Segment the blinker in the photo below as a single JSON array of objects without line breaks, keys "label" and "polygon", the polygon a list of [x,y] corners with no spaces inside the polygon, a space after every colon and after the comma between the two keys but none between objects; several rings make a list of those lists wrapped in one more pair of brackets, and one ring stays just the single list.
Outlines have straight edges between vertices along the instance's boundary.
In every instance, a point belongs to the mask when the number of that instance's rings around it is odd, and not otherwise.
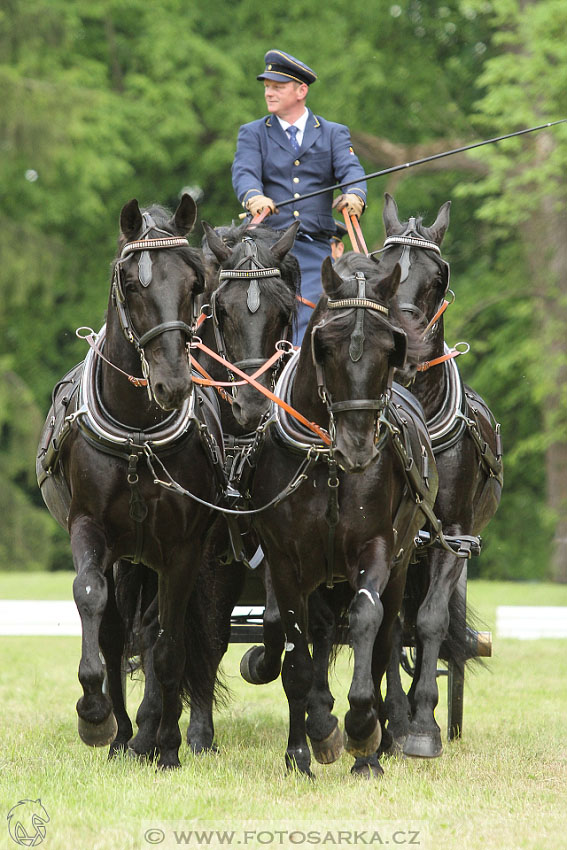
[{"label": "blinker", "polygon": [[392,330],[394,341],[394,347],[389,356],[389,363],[391,367],[399,369],[405,368],[407,355],[407,336],[405,332],[399,328],[393,328]]}]

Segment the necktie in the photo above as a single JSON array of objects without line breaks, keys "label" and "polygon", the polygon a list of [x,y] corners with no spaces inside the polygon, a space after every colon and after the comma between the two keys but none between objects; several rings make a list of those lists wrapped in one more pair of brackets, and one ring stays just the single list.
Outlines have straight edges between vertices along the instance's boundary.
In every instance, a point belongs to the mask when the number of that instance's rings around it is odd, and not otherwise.
[{"label": "necktie", "polygon": [[291,145],[295,153],[298,154],[300,149],[297,139],[298,127],[292,125],[286,129],[289,136]]}]

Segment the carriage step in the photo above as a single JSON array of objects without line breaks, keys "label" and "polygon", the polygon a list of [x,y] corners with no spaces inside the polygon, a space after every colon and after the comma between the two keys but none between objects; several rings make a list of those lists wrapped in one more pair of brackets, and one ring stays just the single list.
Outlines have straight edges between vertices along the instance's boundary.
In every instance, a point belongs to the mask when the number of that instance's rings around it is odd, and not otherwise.
[{"label": "carriage step", "polygon": [[[450,535],[444,534],[443,536],[445,541],[455,553],[465,558],[469,558],[473,556],[477,556],[481,554],[482,543],[481,538],[477,536],[461,535]],[[417,554],[427,547],[431,546],[435,548],[445,548],[442,542],[437,538],[431,539],[431,534],[424,530],[420,530],[414,541],[416,546]]]}]

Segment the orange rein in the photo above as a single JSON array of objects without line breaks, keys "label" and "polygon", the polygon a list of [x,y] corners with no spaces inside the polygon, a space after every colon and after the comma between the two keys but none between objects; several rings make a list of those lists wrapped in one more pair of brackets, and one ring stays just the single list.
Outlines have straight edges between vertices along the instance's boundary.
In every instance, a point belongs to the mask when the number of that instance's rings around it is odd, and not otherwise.
[{"label": "orange rein", "polygon": [[[263,386],[256,380],[254,376],[249,376],[224,358],[204,345],[197,337],[189,345],[191,349],[197,348],[207,354],[243,379],[243,381],[254,387],[260,392],[283,409],[289,414],[319,437],[326,445],[331,445],[331,439],[325,430],[321,428],[315,423],[309,421],[301,414],[272,392]],[[283,355],[284,351],[278,351],[277,358]],[[217,381],[207,384],[213,386],[217,386]],[[222,383],[221,385],[234,385],[231,381],[227,384]],[[201,379],[195,379],[198,384]]]},{"label": "orange rein", "polygon": [[357,253],[364,253],[367,257],[369,254],[360,226],[358,218],[354,215],[349,215],[345,207],[342,211],[349,238],[353,249]]}]

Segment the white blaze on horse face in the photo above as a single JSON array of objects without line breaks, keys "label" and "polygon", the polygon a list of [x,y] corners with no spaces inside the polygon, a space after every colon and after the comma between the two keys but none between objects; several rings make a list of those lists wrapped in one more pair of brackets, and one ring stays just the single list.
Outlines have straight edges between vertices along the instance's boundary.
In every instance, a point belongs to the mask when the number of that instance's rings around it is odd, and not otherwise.
[{"label": "white blaze on horse face", "polygon": [[290,652],[294,650],[295,649],[295,645],[294,644],[290,642],[286,642],[285,646],[285,650],[286,652]]}]

